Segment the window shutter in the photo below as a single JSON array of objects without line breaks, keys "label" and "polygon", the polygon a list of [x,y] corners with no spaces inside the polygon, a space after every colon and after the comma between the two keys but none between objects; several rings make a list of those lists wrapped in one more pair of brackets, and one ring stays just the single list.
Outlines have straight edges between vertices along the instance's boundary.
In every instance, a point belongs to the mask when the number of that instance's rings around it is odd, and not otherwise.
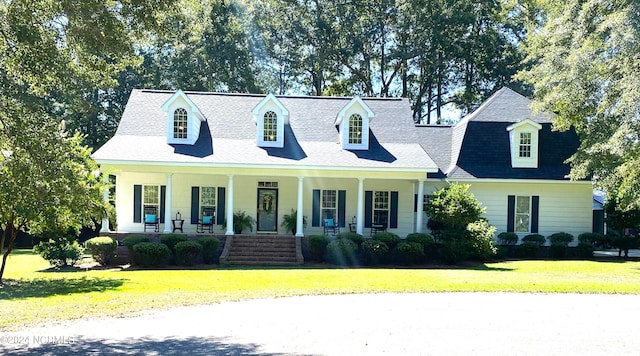
[{"label": "window shutter", "polygon": [[191,224],[197,224],[199,219],[199,187],[192,187],[191,190]]},{"label": "window shutter", "polygon": [[393,191],[391,192],[390,201],[390,217],[389,228],[398,228],[398,193],[397,191]]},{"label": "window shutter", "polygon": [[226,192],[226,188],[224,187],[218,187],[217,192],[217,208],[216,212],[217,218],[217,223],[218,225],[222,225],[224,224],[225,216],[225,208],[226,198],[225,196]]},{"label": "window shutter", "polygon": [[320,190],[314,189],[312,193],[312,226],[316,226],[314,227],[320,226]]},{"label": "window shutter", "polygon": [[373,198],[373,192],[371,191],[365,191],[365,212],[364,223],[364,227],[369,228],[370,228],[372,224],[372,220]]},{"label": "window shutter", "polygon": [[417,209],[418,195],[416,194],[414,194],[414,213],[417,213]]},{"label": "window shutter", "polygon": [[531,221],[531,233],[538,233],[539,229],[538,230],[539,218],[539,196],[532,196],[532,200]]},{"label": "window shutter", "polygon": [[338,193],[338,226],[341,227],[345,227],[346,225],[346,190],[339,190]]},{"label": "window shutter", "polygon": [[508,202],[507,223],[507,231],[510,232],[514,232],[515,230],[515,196],[513,195],[509,195],[508,198]]},{"label": "window shutter", "polygon": [[165,211],[166,205],[166,186],[161,186],[160,189],[160,215],[159,219],[160,223],[165,223],[165,217],[166,209]]},{"label": "window shutter", "polygon": [[134,185],[134,195],[133,210],[134,208],[133,215],[133,222],[136,223],[141,223],[142,221],[141,217],[142,211],[142,185]]}]

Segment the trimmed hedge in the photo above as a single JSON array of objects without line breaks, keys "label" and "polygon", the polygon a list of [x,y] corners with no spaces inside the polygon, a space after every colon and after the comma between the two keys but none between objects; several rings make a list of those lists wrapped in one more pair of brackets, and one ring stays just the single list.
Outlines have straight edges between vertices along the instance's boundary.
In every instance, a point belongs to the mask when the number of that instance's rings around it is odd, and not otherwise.
[{"label": "trimmed hedge", "polygon": [[116,241],[109,237],[103,236],[105,237],[95,237],[90,239],[85,242],[85,247],[88,249],[94,260],[102,265],[108,265],[118,245]]},{"label": "trimmed hedge", "polygon": [[55,237],[40,243],[33,248],[34,252],[38,253],[44,259],[48,261],[51,265],[56,267],[73,266],[82,256],[83,250],[73,236],[55,236]]},{"label": "trimmed hedge", "polygon": [[185,266],[191,266],[195,264],[201,255],[203,248],[201,244],[195,241],[179,241],[175,246],[177,264]]},{"label": "trimmed hedge", "polygon": [[389,232],[377,232],[373,238],[373,239],[384,242],[389,248],[390,249],[394,249],[398,244],[401,240],[399,236],[393,233]]},{"label": "trimmed hedge", "polygon": [[514,232],[501,232],[497,237],[499,244],[502,245],[511,246],[516,245],[519,239],[517,234]]},{"label": "trimmed hedge", "polygon": [[216,263],[217,252],[220,242],[220,240],[214,237],[202,237],[197,242],[201,245],[202,249],[201,251],[202,255],[203,263],[208,264],[212,264]]},{"label": "trimmed hedge", "polygon": [[562,245],[567,246],[574,240],[574,236],[568,233],[564,232],[558,232],[548,236],[548,239],[551,245],[557,244],[561,244]]},{"label": "trimmed hedge", "polygon": [[549,257],[553,259],[562,259],[566,257],[567,253],[567,245],[561,242],[552,242],[549,248]]},{"label": "trimmed hedge", "polygon": [[344,266],[349,265],[356,265],[357,263],[356,253],[358,249],[358,245],[350,239],[342,238],[331,241],[327,246],[326,251],[326,260],[331,263]]},{"label": "trimmed hedge", "polygon": [[127,248],[129,252],[129,257],[130,263],[135,264],[140,264],[140,261],[134,249],[134,246],[140,243],[146,242],[150,242],[149,238],[146,235],[138,234],[127,235],[123,240],[123,243]]},{"label": "trimmed hedge", "polygon": [[160,242],[166,245],[171,251],[174,257],[176,257],[177,256],[175,247],[177,243],[186,241],[189,239],[185,236],[180,234],[165,234],[160,236]]},{"label": "trimmed hedge", "polygon": [[576,248],[576,256],[580,258],[587,259],[593,258],[594,254],[594,248],[592,244],[593,243],[583,242],[579,242]]},{"label": "trimmed hedge", "polygon": [[338,239],[346,239],[350,240],[355,243],[359,248],[364,241],[364,237],[361,235],[355,232],[347,231],[349,232],[344,232],[340,233],[335,237]]},{"label": "trimmed hedge", "polygon": [[519,256],[527,258],[536,258],[538,255],[540,249],[540,245],[536,242],[526,241],[521,244],[517,246],[517,251]]},{"label": "trimmed hedge", "polygon": [[425,260],[424,247],[422,244],[415,242],[399,242],[394,250],[394,261],[400,264],[410,266],[421,262]]},{"label": "trimmed hedge", "polygon": [[411,242],[420,243],[423,247],[424,248],[423,252],[424,252],[426,256],[431,250],[434,244],[434,240],[432,236],[428,234],[424,233],[411,233],[406,236],[405,241],[407,242]]},{"label": "trimmed hedge", "polygon": [[523,237],[522,240],[522,244],[527,243],[534,243],[540,246],[544,245],[546,240],[544,236],[536,233],[532,234],[530,234]]},{"label": "trimmed hedge", "polygon": [[591,232],[585,232],[587,233],[582,233],[578,235],[578,239],[579,243],[586,243],[590,244],[594,246],[602,246],[606,244],[607,243],[607,239],[605,235],[603,234]]},{"label": "trimmed hedge", "polygon": [[388,260],[389,250],[388,246],[384,242],[376,240],[368,239],[363,242],[361,246],[361,250],[362,260],[363,264],[373,266],[386,262]]},{"label": "trimmed hedge", "polygon": [[137,257],[140,264],[145,267],[158,267],[164,265],[167,258],[171,255],[171,251],[165,244],[161,243],[143,242],[134,245],[133,249]]},{"label": "trimmed hedge", "polygon": [[309,251],[310,255],[310,260],[318,262],[323,262],[325,253],[327,246],[330,242],[330,238],[324,235],[309,235],[308,238]]}]

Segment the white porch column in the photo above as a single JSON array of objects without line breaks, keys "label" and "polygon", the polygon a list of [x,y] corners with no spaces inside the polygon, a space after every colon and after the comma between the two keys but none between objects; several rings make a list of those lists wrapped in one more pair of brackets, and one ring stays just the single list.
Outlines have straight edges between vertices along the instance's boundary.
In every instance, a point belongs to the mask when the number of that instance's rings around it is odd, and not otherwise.
[{"label": "white porch column", "polygon": [[173,226],[172,221],[172,174],[170,172],[167,176],[165,200],[165,206],[164,229],[163,233],[167,234],[173,232],[172,227]]},{"label": "white porch column", "polygon": [[416,232],[418,233],[422,233],[423,225],[423,215],[424,215],[423,211],[424,181],[419,179],[418,184],[417,200],[416,205],[417,205]]},{"label": "white porch column", "polygon": [[[104,173],[103,174],[103,181],[107,187],[103,193],[103,200],[105,204],[109,204],[109,190],[108,186],[109,182],[109,175]],[[109,220],[108,216],[104,216],[102,219],[102,224],[100,232],[104,232],[106,233],[110,232],[109,227]]]},{"label": "white porch column", "polygon": [[303,225],[303,183],[304,177],[298,177],[298,186],[297,209],[296,233],[295,236],[300,236],[300,237],[304,236]]},{"label": "white porch column", "polygon": [[364,178],[358,178],[358,183],[357,206],[357,215],[356,232],[361,235],[364,235],[363,231],[364,223]]},{"label": "white porch column", "polygon": [[233,224],[233,210],[234,194],[233,181],[234,183],[233,175],[228,175],[228,184],[227,191],[228,189],[227,200],[227,207],[226,216],[227,226],[226,230],[225,235],[234,235]]}]

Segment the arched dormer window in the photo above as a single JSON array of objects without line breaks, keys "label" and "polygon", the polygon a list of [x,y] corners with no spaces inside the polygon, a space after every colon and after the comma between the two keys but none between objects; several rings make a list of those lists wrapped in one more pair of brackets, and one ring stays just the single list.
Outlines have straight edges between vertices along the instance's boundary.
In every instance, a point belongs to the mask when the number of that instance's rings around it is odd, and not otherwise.
[{"label": "arched dormer window", "polygon": [[272,111],[269,111],[264,114],[263,121],[264,128],[263,131],[263,140],[266,142],[274,142],[278,141],[278,118],[276,113]]},{"label": "arched dormer window", "polygon": [[173,128],[173,137],[176,139],[186,139],[188,136],[188,116],[187,111],[183,108],[179,108],[174,111]]},{"label": "arched dormer window", "polygon": [[348,138],[349,144],[353,144],[357,145],[362,144],[362,136],[363,122],[362,117],[358,114],[352,114],[349,119],[349,134]]},{"label": "arched dormer window", "polygon": [[252,111],[253,117],[253,121],[256,125],[256,143],[258,147],[264,147],[283,148],[285,143],[284,132],[285,125],[289,125],[289,112],[284,106],[273,94],[268,94]]}]

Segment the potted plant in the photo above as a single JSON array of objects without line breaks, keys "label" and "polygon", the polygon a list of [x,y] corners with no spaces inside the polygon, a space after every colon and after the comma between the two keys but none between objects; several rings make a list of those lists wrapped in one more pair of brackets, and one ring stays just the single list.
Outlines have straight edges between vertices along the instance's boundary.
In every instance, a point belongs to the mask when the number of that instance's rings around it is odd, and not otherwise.
[{"label": "potted plant", "polygon": [[[248,228],[252,231],[253,224],[255,223],[255,219],[243,211],[236,211],[233,216],[233,226],[234,234],[241,234],[244,229]],[[222,227],[226,228],[226,219]]]},{"label": "potted plant", "polygon": [[[297,210],[291,209],[291,214],[286,214],[283,216],[283,220],[281,224],[281,227],[285,228],[286,231],[290,231],[295,235],[297,231]],[[307,227],[307,223],[306,216],[303,216],[303,227]]]}]

